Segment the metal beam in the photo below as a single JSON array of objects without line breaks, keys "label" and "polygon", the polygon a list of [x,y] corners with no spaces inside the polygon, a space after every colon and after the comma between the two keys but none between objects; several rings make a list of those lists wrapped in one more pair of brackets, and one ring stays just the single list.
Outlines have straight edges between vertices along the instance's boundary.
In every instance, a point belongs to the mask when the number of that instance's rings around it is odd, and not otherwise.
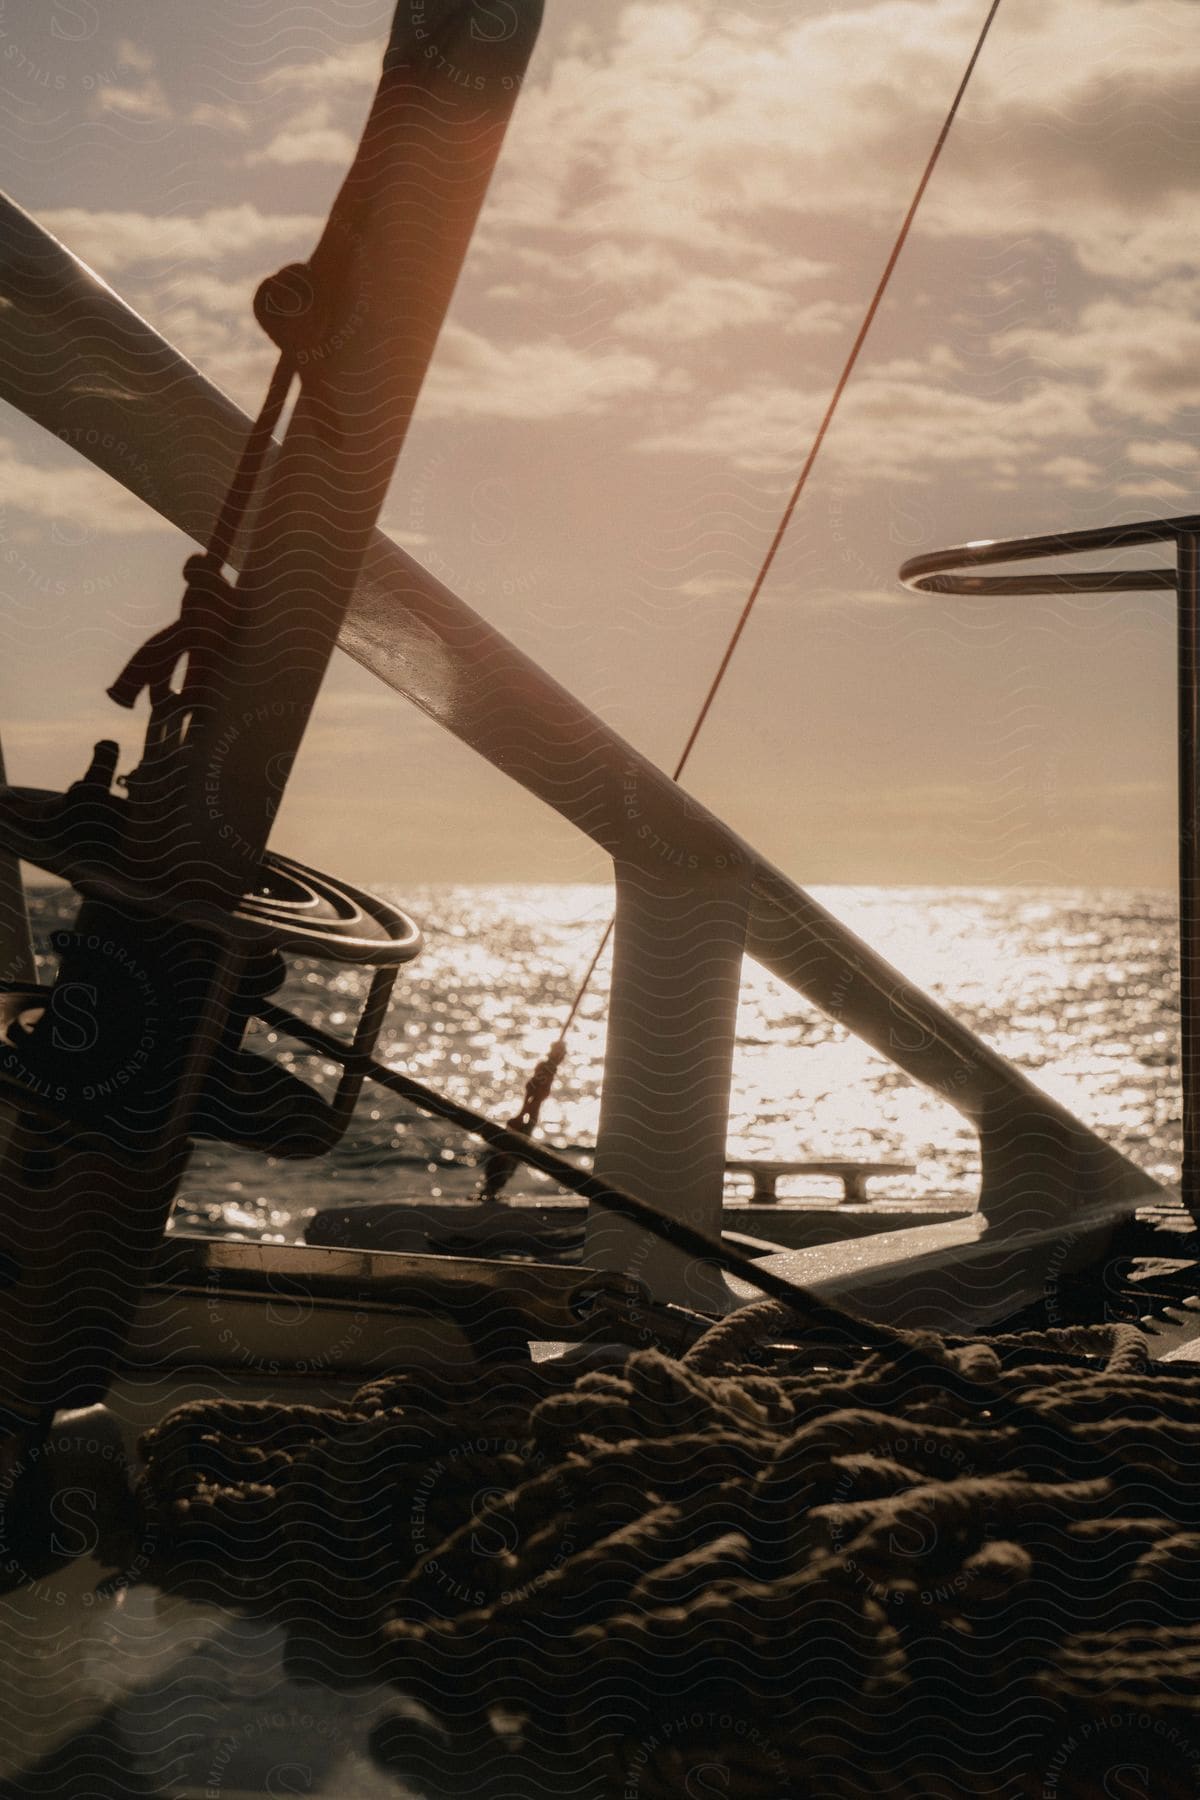
[{"label": "metal beam", "polygon": [[[1068,1113],[716,819],[414,559],[375,533],[339,639],[354,659],[632,868],[651,880],[673,845],[713,867],[721,856],[752,871],[747,953],[974,1122],[982,1135],[984,1204],[992,1221],[1020,1221],[1052,1174],[1041,1211],[1073,1207],[1082,1191],[1130,1207],[1160,1186]],[[205,535],[247,424],[231,403],[73,256],[10,202],[0,209],[0,298],[5,299],[0,392],[195,537]],[[1050,1147],[1036,1168],[1016,1153],[1013,1126]]]},{"label": "metal beam", "polygon": [[1179,535],[1177,554],[1177,679],[1179,938],[1182,1114],[1181,1195],[1193,1218],[1200,1219],[1200,768],[1200,537],[1192,530]]},{"label": "metal beam", "polygon": [[[0,845],[0,981],[11,983],[33,983],[36,979],[36,968],[27,901],[19,858]],[[0,787],[7,781],[2,750],[0,746]]]},{"label": "metal beam", "polygon": [[[731,1066],[749,905],[749,886],[744,865],[719,875],[670,870],[648,878],[639,865],[618,861],[612,981],[595,1175],[716,1238],[721,1230]],[[589,1210],[585,1259],[594,1267],[617,1269],[644,1282],[656,1296],[702,1310],[718,1310],[726,1301],[722,1277],[595,1203]]]}]

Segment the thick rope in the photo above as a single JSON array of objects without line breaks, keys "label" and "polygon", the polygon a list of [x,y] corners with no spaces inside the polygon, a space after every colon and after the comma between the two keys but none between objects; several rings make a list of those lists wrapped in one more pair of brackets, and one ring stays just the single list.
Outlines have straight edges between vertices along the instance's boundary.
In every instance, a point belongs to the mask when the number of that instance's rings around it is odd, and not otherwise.
[{"label": "thick rope", "polygon": [[219,565],[227,563],[257,485],[295,373],[295,364],[287,353],[280,356],[273,371],[261,408],[248,436],[207,546],[207,554]]},{"label": "thick rope", "polygon": [[[1124,1326],[973,1340],[931,1339],[921,1366],[899,1345],[817,1368],[805,1353],[765,1352],[779,1315],[764,1305],[716,1327],[683,1364],[651,1350],[582,1377],[560,1363],[376,1380],[340,1409],[202,1401],[180,1409],[144,1439],[143,1508],[157,1538],[158,1578],[197,1594],[271,1608],[288,1620],[292,1671],[331,1683],[391,1681],[426,1711],[379,1728],[375,1753],[419,1792],[669,1800],[694,1790],[756,1800],[846,1795],[1095,1796],[1116,1759],[1156,1768],[1155,1795],[1189,1794],[1200,1682],[1200,1373],[1131,1374],[1137,1338]],[[983,1377],[1009,1407],[979,1405],[973,1384]]]},{"label": "thick rope", "polygon": [[130,710],[144,691],[149,690],[152,706],[151,735],[155,713],[170,714],[179,697],[171,691],[170,682],[181,657],[189,652],[197,655],[206,644],[210,656],[224,645],[229,621],[226,615],[233,603],[221,572],[230,555],[256,489],[296,370],[290,355],[284,354],[278,359],[258,415],[249,432],[203,554],[188,559],[184,571],[187,582],[178,618],[149,637],[130,659],[106,693],[117,704]]}]

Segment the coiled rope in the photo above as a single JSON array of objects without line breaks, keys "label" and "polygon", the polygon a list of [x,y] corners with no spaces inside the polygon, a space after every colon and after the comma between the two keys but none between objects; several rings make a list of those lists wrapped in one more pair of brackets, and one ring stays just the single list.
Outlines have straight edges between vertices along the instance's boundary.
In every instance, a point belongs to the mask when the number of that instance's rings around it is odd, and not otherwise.
[{"label": "coiled rope", "polygon": [[207,1401],[183,1407],[146,1437],[142,1503],[157,1535],[160,1580],[209,1596],[271,1608],[288,1622],[292,1672],[334,1683],[393,1683],[405,1709],[375,1732],[375,1754],[420,1793],[665,1800],[707,1791],[752,1800],[879,1795],[1096,1796],[1113,1765],[1152,1766],[1161,1800],[1195,1794],[1200,1763],[1200,1375],[1147,1367],[1145,1339],[1124,1324],[965,1340],[926,1336],[868,1351],[763,1350],[787,1314],[765,1301],[714,1327],[681,1362],[651,1350],[588,1373],[558,1363],[374,1381],[340,1409]]}]

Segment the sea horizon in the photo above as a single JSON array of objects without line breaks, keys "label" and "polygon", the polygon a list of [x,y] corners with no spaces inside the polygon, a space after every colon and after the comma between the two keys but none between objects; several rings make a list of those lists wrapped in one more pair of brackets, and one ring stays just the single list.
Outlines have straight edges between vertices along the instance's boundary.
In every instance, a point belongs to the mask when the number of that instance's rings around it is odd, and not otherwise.
[{"label": "sea horizon", "polygon": [[[1162,889],[1059,886],[821,884],[810,891],[916,988],[927,993],[1160,1181],[1176,1180],[1179,1158],[1177,928],[1174,896]],[[605,883],[379,883],[380,894],[408,908],[424,933],[422,953],[402,969],[378,1049],[384,1061],[497,1120],[516,1113],[528,1074],[554,1041],[611,914],[612,889]],[[888,1197],[975,1196],[979,1173],[978,1141],[972,1124],[748,958],[743,981],[731,1090],[728,1153],[739,1158],[836,1158],[913,1163],[914,1173],[875,1184]],[[312,1163],[276,1164],[234,1146],[201,1142],[193,1155],[175,1217],[181,1224],[241,1235],[295,1237],[319,1207],[472,1188],[479,1144],[368,1086],[349,1132],[329,1156]],[[568,1054],[541,1117],[548,1142],[577,1149],[596,1140],[610,961],[606,951],[569,1035]],[[317,1023],[345,1036],[365,988],[365,971],[299,958],[293,965],[286,997]],[[48,932],[71,917],[70,890],[43,887],[30,895],[36,947],[48,950]],[[272,1051],[323,1092],[335,1070],[279,1043]]]}]

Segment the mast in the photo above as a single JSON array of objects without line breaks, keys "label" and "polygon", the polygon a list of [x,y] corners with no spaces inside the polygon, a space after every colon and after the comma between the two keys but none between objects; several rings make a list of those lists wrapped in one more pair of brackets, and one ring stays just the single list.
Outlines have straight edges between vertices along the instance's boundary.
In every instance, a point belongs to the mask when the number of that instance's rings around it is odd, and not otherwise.
[{"label": "mast", "polygon": [[282,353],[273,400],[298,376],[301,395],[267,482],[237,585],[223,575],[227,542],[190,561],[180,621],[150,641],[116,684],[113,697],[129,705],[148,687],[152,711],[144,755],[123,799],[113,793],[117,745],[98,744],[87,775],[63,797],[0,793],[0,838],[67,876],[84,898],[42,1015],[21,1042],[18,1081],[29,1102],[0,1171],[0,1233],[10,1278],[0,1323],[0,1405],[11,1429],[31,1428],[56,1408],[102,1397],[190,1152],[188,1127],[205,1086],[232,1088],[246,995],[276,976],[264,933],[244,897],[257,891],[269,830],[334,645],[402,445],[538,29],[541,0],[519,0],[484,29],[470,0],[433,0],[416,11],[400,0],[363,141],[312,257],[263,283],[255,313]]},{"label": "mast", "polygon": [[1182,1133],[1181,1196],[1193,1220],[1200,1221],[1200,841],[1200,772],[1197,760],[1200,755],[1200,535],[1191,528],[1180,533],[1177,548],[1177,713],[1180,1008]]}]

